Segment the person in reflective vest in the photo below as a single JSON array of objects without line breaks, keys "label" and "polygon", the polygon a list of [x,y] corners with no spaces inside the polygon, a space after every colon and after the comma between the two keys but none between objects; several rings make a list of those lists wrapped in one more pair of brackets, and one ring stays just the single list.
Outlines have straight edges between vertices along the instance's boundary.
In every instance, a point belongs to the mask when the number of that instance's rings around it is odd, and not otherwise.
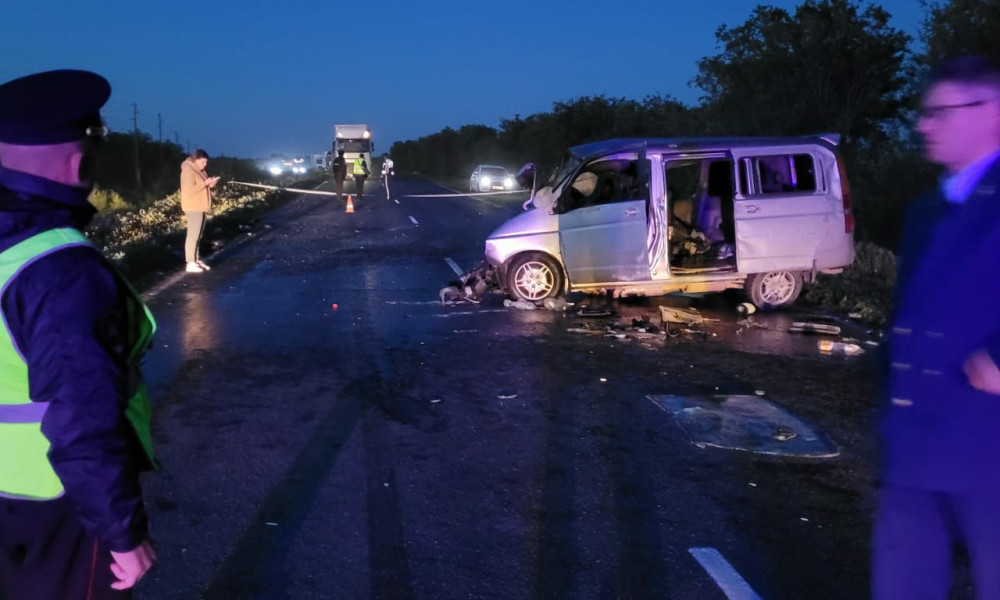
[{"label": "person in reflective vest", "polygon": [[126,598],[155,560],[141,495],[139,473],[156,465],[150,434],[150,408],[139,367],[155,329],[153,318],[137,294],[81,232],[96,211],[87,200],[92,186],[94,149],[107,133],[98,113],[111,93],[105,78],[87,71],[61,70],[30,75],[0,85],[0,427],[0,598],[41,600]]},{"label": "person in reflective vest", "polygon": [[369,168],[363,156],[358,156],[353,163],[353,172],[352,170],[356,188],[356,194],[360,202],[363,198],[363,192],[365,180],[370,174]]}]

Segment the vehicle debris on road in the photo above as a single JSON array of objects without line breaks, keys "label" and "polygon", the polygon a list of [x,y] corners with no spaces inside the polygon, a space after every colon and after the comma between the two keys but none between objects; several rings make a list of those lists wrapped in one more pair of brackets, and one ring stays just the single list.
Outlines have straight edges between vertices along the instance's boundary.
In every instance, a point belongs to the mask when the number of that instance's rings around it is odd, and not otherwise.
[{"label": "vehicle debris on road", "polygon": [[515,300],[505,299],[503,305],[508,308],[515,308],[521,310],[536,310],[538,307],[533,303],[529,301],[522,299]]},{"label": "vehicle debris on road", "polygon": [[821,353],[826,354],[860,355],[866,351],[856,343],[851,343],[839,341],[827,340],[820,340],[817,345]]},{"label": "vehicle debris on road", "polygon": [[695,309],[686,309],[664,306],[659,306],[661,317],[664,323],[687,324],[702,324],[705,320],[699,311]]},{"label": "vehicle debris on road", "polygon": [[822,323],[811,321],[798,321],[792,323],[787,331],[794,333],[813,333],[829,335],[840,335],[841,331],[841,327],[826,323]]}]

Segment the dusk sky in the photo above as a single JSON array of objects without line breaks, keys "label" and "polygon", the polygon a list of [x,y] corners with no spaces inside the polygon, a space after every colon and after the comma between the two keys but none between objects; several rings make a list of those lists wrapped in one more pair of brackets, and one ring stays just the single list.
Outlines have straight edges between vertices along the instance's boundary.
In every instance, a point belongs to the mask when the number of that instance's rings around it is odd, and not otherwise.
[{"label": "dusk sky", "polygon": [[[103,113],[111,129],[119,132],[132,130],[132,103],[139,105],[138,128],[157,139],[158,114],[162,115],[163,137],[219,154],[247,157],[318,153],[329,149],[334,123],[368,123],[380,154],[392,143],[471,123],[499,126],[501,119],[547,111],[555,101],[600,94],[638,99],[658,93],[696,104],[700,91],[689,86],[698,59],[718,52],[714,34],[719,25],[740,26],[759,3],[795,10],[799,0],[750,1],[746,0],[511,1],[486,4],[472,0],[341,2],[310,0],[259,3],[230,0],[191,3],[102,0],[91,2],[36,0],[6,3],[0,23],[0,82],[45,69],[78,68],[98,71],[112,82],[113,94]],[[892,24],[915,38],[924,13],[917,0],[885,0],[880,3],[893,17]]]}]

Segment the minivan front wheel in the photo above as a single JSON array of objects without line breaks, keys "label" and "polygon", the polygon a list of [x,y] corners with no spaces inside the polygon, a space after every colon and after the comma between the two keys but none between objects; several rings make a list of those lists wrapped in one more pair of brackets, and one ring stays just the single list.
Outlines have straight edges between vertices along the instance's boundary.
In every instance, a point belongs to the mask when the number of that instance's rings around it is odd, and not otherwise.
[{"label": "minivan front wheel", "polygon": [[783,271],[773,271],[773,272],[750,274],[745,283],[745,291],[754,305],[763,310],[774,309],[790,305],[797,299],[801,292],[803,284],[802,276],[799,272]]},{"label": "minivan front wheel", "polygon": [[507,270],[507,289],[514,297],[534,302],[558,296],[563,292],[563,280],[561,268],[553,258],[541,253],[532,253],[519,256],[512,260]]}]

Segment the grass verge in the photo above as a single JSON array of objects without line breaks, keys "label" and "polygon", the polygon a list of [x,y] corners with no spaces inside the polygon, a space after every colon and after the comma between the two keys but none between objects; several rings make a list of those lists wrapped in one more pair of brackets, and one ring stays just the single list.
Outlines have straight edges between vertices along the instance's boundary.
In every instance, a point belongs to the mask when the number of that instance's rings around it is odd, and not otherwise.
[{"label": "grass verge", "polygon": [[[100,197],[96,204],[105,209],[96,216],[85,231],[87,235],[119,269],[136,289],[143,290],[163,278],[168,272],[178,270],[184,265],[183,246],[186,233],[186,221],[180,207],[179,193],[175,193],[140,208],[123,208]],[[281,205],[294,194],[268,190],[261,190],[240,186],[225,186],[215,192],[213,198],[213,211],[202,238],[201,253],[206,256],[241,234],[249,231],[264,213]],[[316,186],[323,179],[318,178],[288,183],[290,187]]]}]

